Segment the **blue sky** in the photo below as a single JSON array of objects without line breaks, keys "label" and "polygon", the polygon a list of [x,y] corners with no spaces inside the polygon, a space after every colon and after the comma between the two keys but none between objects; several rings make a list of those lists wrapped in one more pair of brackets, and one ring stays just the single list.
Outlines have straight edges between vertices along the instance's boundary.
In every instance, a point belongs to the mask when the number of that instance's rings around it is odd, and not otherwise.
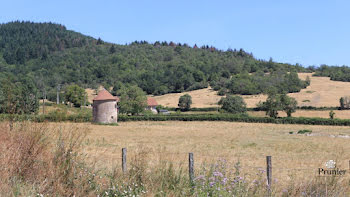
[{"label": "blue sky", "polygon": [[208,44],[224,50],[228,48],[241,48],[253,53],[258,59],[268,59],[272,57],[275,61],[291,63],[299,63],[305,66],[325,64],[332,65],[350,65],[350,22],[350,1],[328,0],[252,0],[228,1],[184,0],[168,1],[162,0],[148,1],[144,0],[136,1],[114,1],[104,0],[98,1],[62,0],[58,1],[38,0],[27,1],[9,0],[0,4],[0,24],[16,20],[28,20],[36,22],[53,22],[63,24],[69,29],[110,42],[121,44],[129,43],[136,40],[146,40],[152,42],[159,40],[173,41],[184,43],[201,45]]}]

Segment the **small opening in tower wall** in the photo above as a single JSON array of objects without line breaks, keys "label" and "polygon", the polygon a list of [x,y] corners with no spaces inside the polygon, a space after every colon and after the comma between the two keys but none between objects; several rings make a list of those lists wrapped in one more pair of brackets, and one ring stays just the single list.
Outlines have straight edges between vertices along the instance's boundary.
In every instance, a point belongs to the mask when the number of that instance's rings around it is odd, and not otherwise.
[{"label": "small opening in tower wall", "polygon": [[113,115],[112,117],[111,115],[111,119],[114,119]]}]

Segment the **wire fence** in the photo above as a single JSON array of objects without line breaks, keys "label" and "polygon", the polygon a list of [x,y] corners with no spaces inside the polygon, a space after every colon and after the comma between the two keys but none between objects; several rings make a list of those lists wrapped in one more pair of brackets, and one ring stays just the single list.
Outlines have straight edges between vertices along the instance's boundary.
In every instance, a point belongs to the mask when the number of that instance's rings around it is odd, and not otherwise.
[{"label": "wire fence", "polygon": [[[268,189],[272,185],[273,176],[279,177],[277,176],[283,173],[294,173],[299,172],[305,175],[321,175],[320,172],[321,167],[314,163],[309,163],[305,162],[301,164],[307,167],[292,168],[284,167],[283,162],[278,165],[273,165],[274,158],[276,161],[281,160],[288,158],[290,161],[290,158],[286,157],[273,157],[268,155],[266,156],[265,165],[250,165],[244,162],[240,167],[248,171],[258,171],[266,177]],[[151,151],[152,154],[157,154],[170,156],[175,156],[176,161],[159,157],[159,161],[164,162],[175,165],[188,166],[188,172],[190,180],[193,181],[195,174],[195,166],[196,158],[200,158],[202,162],[201,165],[203,165],[203,159],[209,159],[208,166],[216,165],[209,162],[214,160],[225,160],[225,158],[218,155],[211,155],[200,153],[171,152],[169,151]],[[122,148],[122,153],[120,158],[122,163],[121,164],[123,173],[127,173],[127,153],[126,148]],[[330,170],[335,169],[334,166],[325,167]],[[346,170],[350,169],[350,161],[347,161],[349,165]],[[289,160],[285,160],[286,163]]]}]

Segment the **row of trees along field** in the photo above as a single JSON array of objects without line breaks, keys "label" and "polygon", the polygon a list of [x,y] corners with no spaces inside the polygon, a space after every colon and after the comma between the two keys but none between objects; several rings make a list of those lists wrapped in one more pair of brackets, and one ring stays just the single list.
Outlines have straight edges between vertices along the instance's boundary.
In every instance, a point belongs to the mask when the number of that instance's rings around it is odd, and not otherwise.
[{"label": "row of trees along field", "polygon": [[136,41],[125,45],[113,44],[68,30],[62,25],[47,23],[21,22],[17,21],[0,25],[0,73],[8,73],[14,76],[26,76],[35,79],[40,75],[43,86],[54,95],[56,87],[60,84],[63,86],[71,84],[76,84],[84,88],[97,88],[100,84],[106,88],[115,87],[114,95],[122,85],[134,85],[139,87],[148,94],[158,95],[167,93],[188,91],[207,87],[209,83],[216,88],[223,84],[221,92],[248,94],[259,93],[271,87],[289,92],[295,92],[305,87],[306,82],[302,81],[296,77],[296,72],[310,72],[310,69],[298,65],[284,64],[275,62],[271,59],[267,61],[257,59],[250,53],[243,50],[229,49],[225,51],[209,46],[193,47],[183,43],[161,42],[148,43],[147,41]]}]

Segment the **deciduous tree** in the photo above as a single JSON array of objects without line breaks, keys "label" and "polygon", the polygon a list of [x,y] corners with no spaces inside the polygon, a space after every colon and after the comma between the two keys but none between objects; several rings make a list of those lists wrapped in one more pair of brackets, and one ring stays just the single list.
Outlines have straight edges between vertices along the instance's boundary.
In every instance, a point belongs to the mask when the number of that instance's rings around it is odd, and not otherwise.
[{"label": "deciduous tree", "polygon": [[243,99],[242,97],[238,96],[234,96],[228,95],[228,96],[221,98],[218,104],[221,105],[221,109],[225,110],[226,112],[233,113],[242,113],[246,112],[246,104]]},{"label": "deciduous tree", "polygon": [[74,106],[75,107],[79,107],[85,103],[87,99],[87,94],[85,90],[81,87],[77,86],[79,85],[74,84],[67,87],[65,91],[65,101],[68,102],[72,103]]},{"label": "deciduous tree", "polygon": [[192,97],[188,94],[184,94],[186,95],[181,96],[179,99],[178,105],[181,110],[184,111],[188,111],[191,107],[192,101]]},{"label": "deciduous tree", "polygon": [[117,94],[120,95],[120,99],[119,104],[120,113],[131,114],[133,115],[142,113],[145,109],[147,106],[147,98],[145,92],[141,91],[143,90],[137,86],[133,85],[131,86],[124,86],[119,90]]}]

